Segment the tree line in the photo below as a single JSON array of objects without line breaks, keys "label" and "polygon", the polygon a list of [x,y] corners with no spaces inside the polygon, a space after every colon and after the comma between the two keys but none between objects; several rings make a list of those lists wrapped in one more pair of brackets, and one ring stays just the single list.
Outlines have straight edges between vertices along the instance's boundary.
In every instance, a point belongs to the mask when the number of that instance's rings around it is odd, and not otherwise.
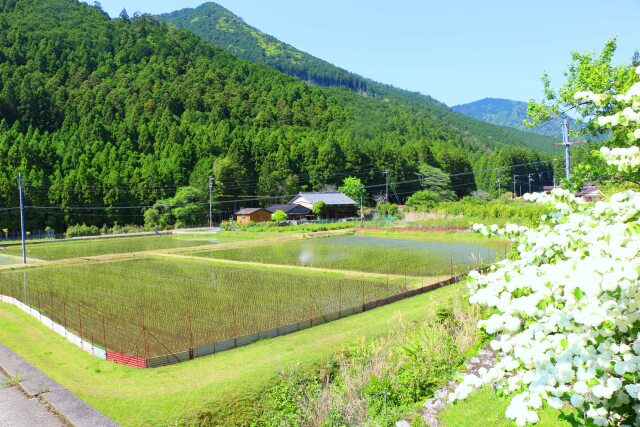
[{"label": "tree line", "polygon": [[[214,176],[216,197],[285,195],[340,184],[345,176],[356,175],[368,186],[385,182],[381,172],[388,169],[394,198],[400,202],[421,186],[415,180],[421,164],[428,164],[454,175],[473,171],[478,161],[493,151],[489,145],[432,115],[395,103],[387,103],[361,96],[347,90],[312,86],[265,66],[238,59],[230,53],[144,14],[112,20],[99,8],[72,0],[0,0],[0,208],[18,207],[17,174],[24,173],[26,205],[57,208],[53,209],[30,208],[26,226],[33,228],[49,226],[59,230],[80,222],[89,225],[142,224],[144,208],[175,197],[183,187],[195,187],[206,194],[209,176]],[[461,196],[477,189],[473,174],[452,178],[453,189]],[[14,229],[20,225],[17,211],[3,211],[0,227]]]}]

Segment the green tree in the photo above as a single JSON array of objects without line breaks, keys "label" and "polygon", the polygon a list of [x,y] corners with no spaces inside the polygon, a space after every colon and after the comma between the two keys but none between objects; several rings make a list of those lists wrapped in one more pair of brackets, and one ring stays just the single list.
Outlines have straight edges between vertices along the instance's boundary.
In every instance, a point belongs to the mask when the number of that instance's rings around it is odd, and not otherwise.
[{"label": "green tree", "polygon": [[276,210],[272,215],[272,220],[279,223],[279,222],[283,222],[287,220],[288,218],[287,214],[284,211],[280,210]]},{"label": "green tree", "polygon": [[327,212],[327,206],[325,202],[323,201],[318,201],[313,204],[312,208],[312,212],[319,218],[324,218]]},{"label": "green tree", "polygon": [[446,200],[454,200],[456,197],[455,193],[451,190],[451,180],[448,174],[438,168],[425,164],[420,164],[417,175],[423,188],[431,193],[436,195],[438,198]]},{"label": "green tree", "polygon": [[364,197],[366,194],[366,189],[364,185],[359,178],[355,177],[348,177],[343,180],[343,184],[339,187],[339,191],[349,197],[357,203],[360,208],[361,197],[364,201]]},{"label": "green tree", "polygon": [[155,208],[150,208],[145,210],[144,215],[144,223],[147,228],[152,228],[156,227],[160,225],[160,215],[159,211]]},{"label": "green tree", "polygon": [[178,188],[174,196],[170,198],[158,201],[154,206],[160,213],[160,218],[159,223],[163,226],[174,226],[178,228],[201,225],[205,223],[208,210],[208,195],[204,190],[197,188],[188,186]]},{"label": "green tree", "polygon": [[[616,39],[612,38],[606,42],[602,51],[598,54],[591,52],[581,53],[573,52],[571,62],[566,73],[567,81],[558,89],[552,88],[549,76],[545,73],[542,78],[544,96],[541,102],[529,101],[527,114],[532,118],[525,124],[535,126],[554,117],[567,110],[572,110],[582,118],[587,118],[608,115],[616,105],[612,102],[586,102],[580,95],[584,92],[616,94],[621,94],[627,91],[636,80],[635,68],[627,64],[613,65],[613,59],[617,46]],[[584,132],[589,134],[598,135],[603,134],[606,130],[590,121]],[[626,143],[626,133],[614,130],[613,135],[618,145]],[[572,133],[579,133],[576,129]]]}]

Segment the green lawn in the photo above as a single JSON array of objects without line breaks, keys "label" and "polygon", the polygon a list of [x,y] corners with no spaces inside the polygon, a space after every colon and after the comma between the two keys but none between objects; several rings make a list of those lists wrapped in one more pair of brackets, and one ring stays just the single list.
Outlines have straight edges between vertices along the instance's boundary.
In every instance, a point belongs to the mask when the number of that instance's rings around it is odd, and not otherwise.
[{"label": "green lawn", "polygon": [[354,340],[385,334],[389,329],[401,321],[412,322],[423,320],[439,302],[464,291],[464,284],[459,284],[289,335],[257,342],[248,346],[170,366],[153,369],[135,369],[94,358],[37,322],[34,318],[7,304],[0,304],[0,341],[12,349],[86,401],[124,426],[154,425],[166,425],[186,416],[195,417],[203,411],[209,411],[209,418],[225,425],[241,424],[251,419],[255,393],[267,386],[276,373],[298,363],[305,365],[322,362]]},{"label": "green lawn", "polygon": [[418,241],[418,239],[396,239],[391,235],[383,237],[372,236],[350,235],[292,241],[255,246],[246,248],[219,249],[192,252],[194,256],[273,264],[293,265],[397,275],[424,276],[435,276],[454,275],[479,266],[481,262],[495,261],[496,253],[495,249],[455,242],[431,241]]},{"label": "green lawn", "polygon": [[[504,416],[509,400],[497,398],[490,387],[485,387],[473,393],[465,400],[449,406],[441,413],[440,418],[446,427],[512,427],[516,424]],[[559,411],[547,407],[539,413],[540,421],[535,427],[581,426],[583,424],[577,422],[575,412],[569,408]]]}]

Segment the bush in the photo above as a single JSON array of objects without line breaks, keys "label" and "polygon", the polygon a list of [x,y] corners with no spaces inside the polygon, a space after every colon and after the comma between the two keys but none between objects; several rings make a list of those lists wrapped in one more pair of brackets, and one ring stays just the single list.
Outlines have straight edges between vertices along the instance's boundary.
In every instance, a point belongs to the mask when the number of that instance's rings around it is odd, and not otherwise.
[{"label": "bush", "polygon": [[96,236],[101,234],[100,230],[97,226],[91,225],[93,226],[88,226],[85,224],[70,226],[65,233],[67,238],[90,236]]},{"label": "bush", "polygon": [[435,206],[432,210],[441,214],[454,215],[461,215],[467,217],[481,218],[483,221],[491,221],[495,219],[507,219],[511,222],[529,224],[538,224],[542,215],[546,214],[550,211],[547,207],[518,201],[506,200],[494,200],[488,201],[472,197],[466,197],[461,200],[456,202],[442,202]]},{"label": "bush", "polygon": [[441,201],[440,196],[436,193],[432,191],[428,190],[423,190],[415,193],[409,197],[406,201],[406,205],[417,210],[427,210],[433,208],[437,203]]},{"label": "bush", "polygon": [[387,203],[379,203],[376,207],[376,209],[378,216],[391,217],[399,217],[400,215],[399,208],[397,204]]},{"label": "bush", "polygon": [[396,419],[416,417],[416,404],[431,396],[438,387],[448,381],[467,355],[476,350],[482,339],[476,325],[480,312],[465,302],[459,303],[451,301],[438,308],[434,314],[421,324],[401,324],[384,337],[369,339],[353,343],[346,352],[335,355],[333,359],[313,371],[296,368],[279,376],[274,385],[265,390],[259,405],[261,412],[259,425],[277,426],[286,425],[308,425],[313,420],[315,425],[330,426],[349,425],[394,426]]},{"label": "bush", "polygon": [[276,210],[272,215],[272,220],[275,222],[280,223],[285,222],[288,218],[287,214],[284,211],[280,210]]}]

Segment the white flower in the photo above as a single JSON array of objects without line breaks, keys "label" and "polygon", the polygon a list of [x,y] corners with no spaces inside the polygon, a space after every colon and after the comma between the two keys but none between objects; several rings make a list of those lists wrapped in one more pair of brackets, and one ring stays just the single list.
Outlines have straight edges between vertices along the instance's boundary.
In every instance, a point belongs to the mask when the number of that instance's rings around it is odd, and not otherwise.
[{"label": "white flower", "polygon": [[[504,227],[474,225],[474,231],[511,240],[518,255],[516,260],[502,260],[485,273],[472,272],[468,280],[470,302],[486,307],[492,314],[477,324],[495,337],[489,345],[501,355],[494,369],[480,371],[480,379],[470,377],[452,394],[454,398],[463,398],[481,383],[492,383],[505,394],[515,394],[505,414],[519,425],[538,422],[536,411],[545,403],[560,409],[566,400],[598,425],[608,425],[610,420],[622,420],[616,409],[629,404],[640,415],[640,386],[633,375],[640,371],[640,339],[637,335],[637,326],[640,322],[640,192],[626,191],[612,195],[609,200],[588,205],[568,191],[556,189],[549,194],[534,193],[525,195],[526,200],[544,205],[557,210],[541,218],[541,225],[531,228],[511,224]],[[640,140],[640,82],[636,82],[626,92],[615,97],[586,91],[577,92],[573,97],[598,104],[606,101],[611,114],[597,118],[597,125],[617,128],[631,139]],[[607,163],[626,173],[640,171],[640,150],[636,145],[623,148],[601,148],[600,153]],[[625,423],[638,424],[640,418],[627,418]]]},{"label": "white flower", "polygon": [[583,404],[584,404],[584,400],[581,396],[577,394],[573,394],[570,399],[570,401],[571,405],[578,409],[582,408]]}]

